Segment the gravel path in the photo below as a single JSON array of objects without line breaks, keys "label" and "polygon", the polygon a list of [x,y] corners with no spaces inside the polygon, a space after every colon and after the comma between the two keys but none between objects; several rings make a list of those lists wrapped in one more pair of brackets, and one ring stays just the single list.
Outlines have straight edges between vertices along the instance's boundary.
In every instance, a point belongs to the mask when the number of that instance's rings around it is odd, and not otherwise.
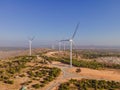
[{"label": "gravel path", "polygon": [[50,84],[46,86],[48,87],[44,88],[44,90],[55,90],[55,87],[57,87],[62,83],[70,79],[83,79],[81,78],[90,79],[103,80],[108,80],[106,79],[102,79],[98,77],[98,78],[87,76],[82,76],[76,73],[68,72],[68,71],[70,68],[70,66],[65,64],[60,63],[58,64],[51,64],[52,67],[57,67],[61,69],[62,73],[63,74]]}]

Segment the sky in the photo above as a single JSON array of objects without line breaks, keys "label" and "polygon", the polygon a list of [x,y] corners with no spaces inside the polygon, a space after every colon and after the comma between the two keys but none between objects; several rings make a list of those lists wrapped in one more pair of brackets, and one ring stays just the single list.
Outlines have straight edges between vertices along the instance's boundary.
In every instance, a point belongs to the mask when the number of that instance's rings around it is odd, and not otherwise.
[{"label": "sky", "polygon": [[78,22],[80,22],[79,28],[74,39],[74,42],[78,45],[96,45],[101,46],[99,45],[106,46],[120,46],[120,0],[0,0],[0,46],[9,46],[13,47],[17,46],[22,47],[26,47],[28,44],[28,38],[31,37],[35,36],[35,40],[33,42],[33,46],[37,46],[38,47],[42,45],[50,45],[53,43],[62,39],[70,38],[72,35]]}]

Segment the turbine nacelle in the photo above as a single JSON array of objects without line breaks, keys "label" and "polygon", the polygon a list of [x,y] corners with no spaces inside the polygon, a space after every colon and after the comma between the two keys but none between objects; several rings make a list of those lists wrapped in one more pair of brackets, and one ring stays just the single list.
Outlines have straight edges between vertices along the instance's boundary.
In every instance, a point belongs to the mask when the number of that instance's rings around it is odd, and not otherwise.
[{"label": "turbine nacelle", "polygon": [[68,41],[73,42],[73,40],[71,39]]},{"label": "turbine nacelle", "polygon": [[32,49],[31,51],[32,47],[32,41],[33,41],[35,37],[31,37],[33,38],[29,38],[29,54],[31,57],[32,51]]},{"label": "turbine nacelle", "polygon": [[29,43],[32,43],[31,39],[30,41],[29,39]]}]

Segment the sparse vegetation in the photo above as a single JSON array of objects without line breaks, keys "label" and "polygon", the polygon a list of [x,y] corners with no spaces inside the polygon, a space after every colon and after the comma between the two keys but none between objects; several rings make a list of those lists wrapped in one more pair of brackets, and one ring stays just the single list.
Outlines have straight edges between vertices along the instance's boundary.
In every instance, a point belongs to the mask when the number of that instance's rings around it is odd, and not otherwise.
[{"label": "sparse vegetation", "polygon": [[[14,84],[14,79],[19,77],[20,78],[28,77],[29,79],[29,81],[25,81],[24,83],[21,83],[21,85],[29,85],[31,84],[33,88],[37,89],[43,87],[47,84],[53,80],[57,77],[59,76],[61,70],[57,68],[52,68],[45,66],[41,65],[39,61],[36,61],[36,56],[19,56],[14,58],[13,58],[9,61],[7,61],[3,63],[0,64],[0,81],[1,81],[7,84]],[[34,82],[39,82],[36,84],[32,83]],[[34,66],[29,65],[29,64],[33,64]],[[37,64],[38,63],[40,64]]]},{"label": "sparse vegetation", "polygon": [[120,57],[120,53],[113,52],[107,51],[102,52],[104,51],[88,51],[90,50],[81,52],[81,56],[82,58],[91,59],[95,59],[101,57]]},{"label": "sparse vegetation", "polygon": [[[84,67],[94,69],[100,69],[109,68],[120,69],[120,65],[118,64],[107,64],[98,62],[94,60],[95,61],[88,61],[82,60],[78,61],[74,59],[73,60],[73,65],[79,67]],[[60,61],[63,63],[69,64],[69,60],[70,62],[69,58],[66,58]]]},{"label": "sparse vegetation", "polygon": [[9,84],[14,84],[14,81],[12,80],[5,80],[4,83]]},{"label": "sparse vegetation", "polygon": [[[75,59],[73,59],[73,65],[79,67],[84,67],[94,69],[100,69],[109,68],[120,69],[120,65],[118,64],[109,64],[97,62],[96,60],[92,61],[79,60],[79,61]],[[50,62],[55,61],[59,61],[66,64],[69,64],[70,62],[69,63],[70,59],[68,58],[61,58],[49,57],[46,56],[42,57],[46,60],[48,60]]]},{"label": "sparse vegetation", "polygon": [[[36,84],[35,85],[33,85],[34,88],[39,88],[44,86],[55,79],[56,77],[58,77],[61,71],[61,70],[57,68],[41,67],[41,66],[36,66],[30,69],[32,69],[27,72],[29,78],[32,78],[34,81],[39,81],[40,82],[39,85],[37,84],[37,87]],[[41,81],[41,78],[43,78],[43,81]],[[38,87],[39,86],[39,87]]]},{"label": "sparse vegetation", "polygon": [[0,76],[0,80],[4,82],[5,83],[9,84],[13,84],[15,82],[10,80],[11,79],[13,79],[16,74],[21,72],[22,69],[26,67],[27,66],[25,66],[27,62],[29,62],[37,57],[33,56],[21,56],[19,57],[12,58],[13,60],[5,62],[3,62],[0,66],[0,74],[1,72]]},{"label": "sparse vegetation", "polygon": [[120,82],[111,81],[99,80],[84,79],[80,80],[70,79],[72,80],[70,80],[67,82],[63,83],[59,86],[59,90],[73,90],[70,88],[74,88],[72,87],[77,88],[74,90],[119,90],[120,88]]},{"label": "sparse vegetation", "polygon": [[35,84],[31,86],[36,89],[40,88],[40,85],[39,84]]},{"label": "sparse vegetation", "polygon": [[[45,51],[44,53],[40,53],[39,58],[40,56],[40,60],[35,56],[20,56],[13,58],[9,60],[0,62],[0,81],[6,84],[9,84],[14,85],[17,79],[17,78],[22,79],[27,78],[30,80],[22,82],[21,81],[20,85],[25,85],[31,87],[29,88],[37,89],[41,88],[45,86],[50,82],[56,79],[60,74],[61,70],[59,68],[53,67],[48,67],[48,63],[49,64],[53,61],[58,61],[67,64],[69,64],[69,58],[67,58],[68,56],[63,54],[63,56],[59,56],[55,55],[52,57],[47,56]],[[84,80],[80,81],[79,80],[74,82],[74,80],[71,80],[71,81],[60,85],[60,86],[59,90],[85,90],[89,89],[93,90],[93,89],[90,88],[97,88],[95,87],[99,88],[94,90],[103,90],[102,89],[106,86],[102,86],[101,82],[103,83],[105,81],[92,80],[86,80],[86,78],[84,82]],[[84,67],[88,68],[97,69],[111,68],[120,69],[120,65],[118,64],[109,64],[97,62],[96,60],[92,61],[93,60],[76,60],[78,59],[74,57],[76,56],[73,56],[73,65],[79,67],[76,69],[76,73],[82,72],[81,71],[80,67]],[[118,87],[116,83],[114,81],[112,82],[114,85],[109,84],[110,89],[107,90],[112,90],[116,87]],[[101,86],[97,86],[98,83],[98,81]],[[106,83],[108,83],[106,80],[104,84],[106,85]],[[88,81],[90,84],[91,82],[93,83],[88,85]],[[96,86],[94,86],[94,81],[95,83]],[[111,82],[111,81],[109,82],[110,84]],[[76,54],[72,54],[74,55]],[[14,80],[15,78],[16,80]],[[72,81],[72,85],[71,83]],[[87,84],[85,84],[86,82]],[[90,85],[92,86],[89,86]],[[111,88],[112,87],[114,88]]]}]

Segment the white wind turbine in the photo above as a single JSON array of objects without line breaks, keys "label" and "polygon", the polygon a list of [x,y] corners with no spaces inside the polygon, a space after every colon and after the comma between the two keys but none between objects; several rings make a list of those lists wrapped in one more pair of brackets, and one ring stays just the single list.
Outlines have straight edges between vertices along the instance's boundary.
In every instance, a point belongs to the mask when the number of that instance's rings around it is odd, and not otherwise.
[{"label": "white wind turbine", "polygon": [[64,41],[63,46],[65,52],[66,49],[66,45]]},{"label": "white wind turbine", "polygon": [[31,57],[32,53],[31,49],[32,47],[32,41],[33,41],[35,37],[31,37],[33,38],[29,38],[29,54]]},{"label": "white wind turbine", "polygon": [[70,44],[70,67],[72,67],[72,54],[73,44],[73,40],[75,36],[79,26],[79,22],[76,27],[72,37],[69,39],[61,40],[61,42],[69,42]]},{"label": "white wind turbine", "polygon": [[55,49],[54,44],[54,42],[52,42],[51,47],[52,51],[53,50]]},{"label": "white wind turbine", "polygon": [[59,53],[61,50],[61,42],[60,40],[58,44],[60,45],[58,45],[59,49]]}]

